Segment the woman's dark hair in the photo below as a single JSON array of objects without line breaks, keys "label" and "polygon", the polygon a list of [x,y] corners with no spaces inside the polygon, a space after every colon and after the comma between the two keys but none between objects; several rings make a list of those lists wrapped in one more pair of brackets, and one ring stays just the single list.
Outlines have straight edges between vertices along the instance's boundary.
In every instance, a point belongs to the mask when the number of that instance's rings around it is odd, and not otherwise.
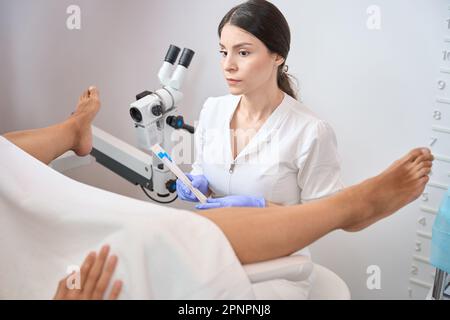
[{"label": "woman's dark hair", "polygon": [[277,81],[280,89],[295,99],[297,99],[297,96],[293,89],[290,77],[285,69],[285,65],[290,49],[291,34],[289,26],[284,16],[275,5],[265,0],[250,0],[231,9],[223,18],[218,28],[219,37],[221,37],[222,31],[225,25],[229,24],[240,28],[250,33],[263,42],[271,53],[275,53],[283,57],[285,61],[278,69]]}]

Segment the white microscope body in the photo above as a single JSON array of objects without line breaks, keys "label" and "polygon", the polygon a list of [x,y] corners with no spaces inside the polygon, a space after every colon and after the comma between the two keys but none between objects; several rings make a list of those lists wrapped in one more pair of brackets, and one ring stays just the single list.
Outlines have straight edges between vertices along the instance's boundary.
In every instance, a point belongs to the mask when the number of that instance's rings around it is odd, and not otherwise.
[{"label": "white microscope body", "polygon": [[[180,51],[178,47],[171,45],[168,51],[164,62],[159,72],[158,76],[163,88],[160,89],[153,93],[147,91],[142,93],[137,96],[137,101],[131,104],[130,109],[130,114],[135,123],[138,140],[138,147],[151,153],[151,147],[157,143],[164,147],[164,128],[169,125],[176,129],[185,129],[193,133],[193,128],[185,125],[181,117],[170,116],[169,114],[173,112],[178,104],[184,96],[180,90],[188,68],[194,55],[193,51],[189,49],[184,49],[180,58],[179,63],[171,77],[172,68],[177,58]],[[167,196],[167,191],[174,192],[176,178],[167,167],[165,167],[159,159],[153,156],[153,188],[157,193],[161,197]]]},{"label": "white microscope body", "polygon": [[[158,75],[160,81],[163,87],[155,92],[144,91],[136,96],[136,101],[130,104],[130,114],[133,121],[137,136],[138,149],[97,128],[93,127],[93,148],[91,155],[101,164],[136,185],[140,185],[145,193],[153,200],[160,203],[169,203],[175,200],[176,196],[169,201],[160,201],[169,197],[176,192],[176,177],[157,157],[152,156],[151,147],[157,143],[165,148],[164,137],[165,129],[169,126],[175,129],[184,129],[193,134],[194,128],[184,123],[183,117],[172,115],[183,96],[180,90],[188,68],[195,53],[189,49],[184,49],[174,73],[170,75],[180,51],[178,47],[171,45]],[[148,194],[145,189],[155,193],[158,200]]]}]

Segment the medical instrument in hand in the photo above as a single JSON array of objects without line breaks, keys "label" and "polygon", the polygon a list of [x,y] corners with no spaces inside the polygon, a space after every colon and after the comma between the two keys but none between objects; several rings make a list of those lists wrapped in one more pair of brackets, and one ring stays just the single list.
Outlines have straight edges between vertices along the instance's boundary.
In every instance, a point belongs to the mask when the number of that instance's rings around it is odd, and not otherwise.
[{"label": "medical instrument in hand", "polygon": [[193,193],[202,204],[205,204],[207,200],[207,197],[201,193],[198,189],[193,186],[190,180],[176,164],[169,155],[159,144],[155,144],[151,149],[156,156],[179,178]]},{"label": "medical instrument in hand", "polygon": [[[198,175],[193,175],[187,172],[186,175],[189,179],[194,187],[196,188],[205,195],[209,194],[209,183],[206,177],[202,174]],[[199,202],[198,198],[191,192],[191,190],[187,188],[182,181],[178,179],[176,182],[176,187],[178,198],[184,201],[193,202]]]}]

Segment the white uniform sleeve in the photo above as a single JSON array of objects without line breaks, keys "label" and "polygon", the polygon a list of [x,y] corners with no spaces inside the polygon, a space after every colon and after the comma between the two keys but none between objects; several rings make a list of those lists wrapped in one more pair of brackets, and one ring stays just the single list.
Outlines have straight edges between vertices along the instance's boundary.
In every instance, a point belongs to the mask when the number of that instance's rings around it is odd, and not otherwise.
[{"label": "white uniform sleeve", "polygon": [[327,122],[320,120],[317,125],[315,133],[307,150],[301,154],[296,163],[299,169],[297,180],[299,188],[301,189],[301,202],[303,203],[328,196],[341,190],[343,187],[341,176],[341,168],[339,155],[337,151],[337,142],[335,134],[331,126]]},{"label": "white uniform sleeve", "polygon": [[203,154],[204,140],[205,136],[204,134],[205,108],[209,105],[210,98],[206,100],[200,113],[199,122],[197,127],[195,130],[194,138],[195,148],[195,158],[194,162],[192,166],[191,175],[203,175]]}]

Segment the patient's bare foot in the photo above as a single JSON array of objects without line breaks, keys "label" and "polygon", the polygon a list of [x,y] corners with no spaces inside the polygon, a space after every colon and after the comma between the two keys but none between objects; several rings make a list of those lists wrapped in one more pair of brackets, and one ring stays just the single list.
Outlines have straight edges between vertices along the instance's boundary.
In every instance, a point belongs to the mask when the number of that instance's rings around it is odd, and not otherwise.
[{"label": "patient's bare foot", "polygon": [[100,102],[98,89],[94,87],[91,87],[80,96],[76,110],[68,120],[72,124],[75,131],[75,140],[73,150],[78,156],[84,156],[89,154],[92,149],[92,131],[91,126],[92,122],[100,108]]},{"label": "patient's bare foot", "polygon": [[365,181],[360,184],[350,188],[356,198],[366,202],[366,208],[360,212],[353,215],[344,230],[349,231],[359,231],[379,220],[392,214],[416,199],[420,196],[429,180],[429,176],[434,158],[429,149],[414,149],[405,156],[395,162],[387,169],[379,175]]}]

